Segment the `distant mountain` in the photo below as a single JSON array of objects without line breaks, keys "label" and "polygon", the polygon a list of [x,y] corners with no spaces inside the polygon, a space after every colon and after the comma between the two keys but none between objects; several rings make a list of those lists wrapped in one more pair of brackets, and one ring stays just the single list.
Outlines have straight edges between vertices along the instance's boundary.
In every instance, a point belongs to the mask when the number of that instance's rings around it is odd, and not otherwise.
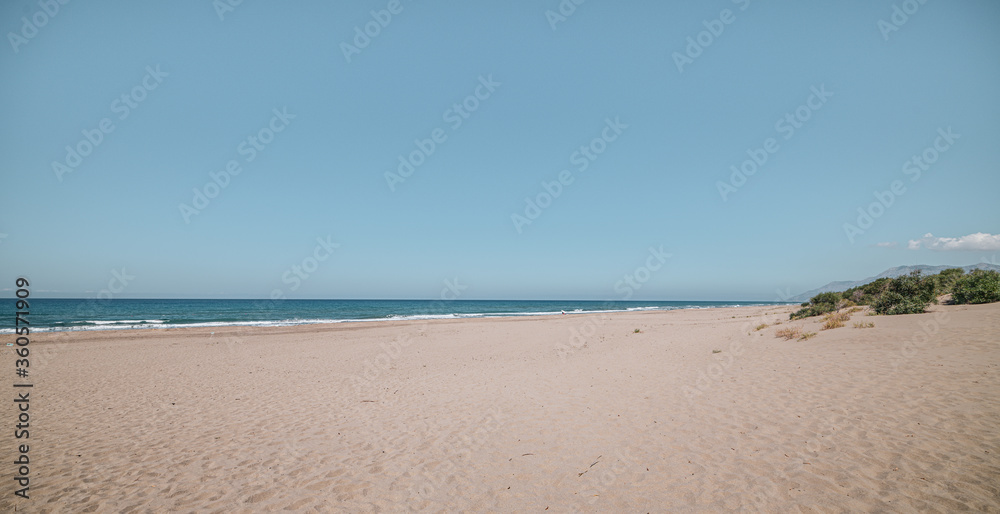
[{"label": "distant mountain", "polygon": [[[894,278],[909,274],[914,271],[920,271],[925,275],[934,275],[946,269],[955,268],[959,266],[947,266],[915,265],[913,266],[900,266],[889,269],[875,276],[858,281],[835,281],[816,289],[805,292],[793,297],[789,298],[789,302],[804,302],[816,295],[825,292],[837,292],[867,284],[881,278]],[[960,267],[967,273],[972,270],[977,269],[993,270],[1000,272],[1000,265],[984,263]]]}]

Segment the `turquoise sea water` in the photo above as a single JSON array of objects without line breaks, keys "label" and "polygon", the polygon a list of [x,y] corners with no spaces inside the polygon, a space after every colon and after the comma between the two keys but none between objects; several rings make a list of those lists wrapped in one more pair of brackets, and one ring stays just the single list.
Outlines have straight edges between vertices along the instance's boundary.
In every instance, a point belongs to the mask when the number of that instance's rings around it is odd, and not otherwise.
[{"label": "turquoise sea water", "polygon": [[[357,322],[393,319],[434,319],[550,315],[565,312],[569,315],[590,312],[610,312],[644,310],[668,310],[686,308],[709,308],[754,305],[782,305],[775,302],[677,301],[516,301],[494,300],[238,300],[126,299],[102,300],[78,299],[30,299],[28,320],[33,331],[94,330],[207,326],[281,326],[315,323]],[[0,323],[0,333],[12,333],[15,321],[15,300],[10,299],[2,302],[5,306]]]}]

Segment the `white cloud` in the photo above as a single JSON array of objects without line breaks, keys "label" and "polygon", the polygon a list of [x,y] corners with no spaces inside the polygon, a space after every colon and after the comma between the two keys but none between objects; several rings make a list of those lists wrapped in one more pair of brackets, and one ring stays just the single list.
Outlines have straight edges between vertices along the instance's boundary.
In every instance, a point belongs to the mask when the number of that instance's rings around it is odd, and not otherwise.
[{"label": "white cloud", "polygon": [[908,249],[912,250],[916,250],[922,247],[932,250],[941,251],[987,251],[1000,250],[1000,235],[993,235],[985,233],[977,233],[957,238],[939,237],[935,237],[929,233],[922,238],[915,240],[910,240],[908,244]]},{"label": "white cloud", "polygon": [[898,246],[898,242],[879,242],[874,245],[874,246],[884,248],[894,248]]}]

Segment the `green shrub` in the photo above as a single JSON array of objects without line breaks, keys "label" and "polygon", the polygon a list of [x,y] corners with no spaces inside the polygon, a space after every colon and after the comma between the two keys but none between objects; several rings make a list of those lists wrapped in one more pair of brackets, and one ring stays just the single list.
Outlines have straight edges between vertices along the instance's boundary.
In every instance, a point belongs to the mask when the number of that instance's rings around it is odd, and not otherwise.
[{"label": "green shrub", "polygon": [[960,277],[956,282],[953,288],[953,301],[958,304],[979,304],[996,302],[1000,301],[1000,272],[989,270],[975,270],[969,274]]},{"label": "green shrub", "polygon": [[872,296],[876,296],[887,289],[894,279],[890,278],[881,278],[863,286],[862,289],[866,295]]},{"label": "green shrub", "polygon": [[842,300],[841,294],[834,292],[821,293],[815,296],[807,303],[802,304],[804,308],[790,315],[792,320],[825,314],[837,310],[839,304]]},{"label": "green shrub", "polygon": [[833,304],[820,304],[804,308],[791,314],[789,319],[793,320],[820,315],[835,311],[837,307]]},{"label": "green shrub", "polygon": [[810,299],[810,303],[814,305],[821,304],[835,304],[840,301],[842,297],[840,293],[832,292],[825,292],[817,295]]},{"label": "green shrub", "polygon": [[890,280],[881,286],[882,291],[876,295],[870,304],[876,314],[890,315],[924,313],[927,306],[935,298],[935,294],[938,283],[937,276],[923,277],[920,271],[916,271],[908,275],[899,277]]},{"label": "green shrub", "polygon": [[935,295],[939,295],[952,293],[956,284],[964,275],[964,270],[960,268],[953,268],[944,270],[937,275],[928,278],[933,278],[936,284]]},{"label": "green shrub", "polygon": [[904,296],[898,292],[890,291],[879,296],[872,304],[872,308],[877,314],[888,315],[924,313],[928,302],[924,302],[918,299]]},{"label": "green shrub", "polygon": [[842,293],[842,297],[850,300],[854,302],[858,305],[871,305],[874,300],[887,289],[894,279],[888,278],[880,278],[870,283],[846,290]]},{"label": "green shrub", "polygon": [[928,303],[935,297],[935,281],[930,277],[923,277],[921,272],[917,271],[908,275],[899,277],[893,280],[889,287],[889,291],[897,292],[907,298],[918,301]]},{"label": "green shrub", "polygon": [[801,309],[790,315],[792,320],[831,313],[855,305],[870,305],[875,314],[889,315],[923,313],[931,302],[935,302],[938,295],[952,293],[955,303],[987,303],[1000,301],[1000,273],[994,271],[976,270],[966,275],[961,268],[952,268],[930,276],[925,276],[919,271],[895,278],[881,278],[867,284],[849,289],[841,293],[831,292],[821,293],[801,305]]}]

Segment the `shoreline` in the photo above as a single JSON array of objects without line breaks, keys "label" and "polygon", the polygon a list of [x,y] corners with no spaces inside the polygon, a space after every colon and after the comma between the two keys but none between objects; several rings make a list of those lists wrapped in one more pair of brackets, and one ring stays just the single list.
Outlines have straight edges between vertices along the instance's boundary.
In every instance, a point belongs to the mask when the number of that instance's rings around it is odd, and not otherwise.
[{"label": "shoreline", "polygon": [[[532,320],[561,320],[591,316],[641,314],[660,314],[691,311],[762,309],[789,309],[789,313],[794,311],[800,304],[788,304],[758,305],[715,307],[691,307],[667,309],[568,312],[564,315],[560,314],[524,314],[497,316],[478,316],[392,319],[379,318],[360,320],[349,320],[330,322],[301,323],[282,325],[243,325],[189,326],[175,327],[168,325],[154,325],[144,328],[97,328],[61,330],[46,329],[32,333],[32,341],[44,343],[50,338],[63,338],[67,335],[81,336],[92,335],[83,339],[106,339],[108,334],[121,334],[116,338],[127,337],[139,337],[144,334],[154,334],[162,332],[168,335],[202,335],[215,333],[220,335],[257,331],[275,334],[293,333],[297,330],[335,331],[348,327],[363,326],[382,327],[416,325],[427,323],[454,322]],[[1,337],[14,334],[0,334]]]}]

